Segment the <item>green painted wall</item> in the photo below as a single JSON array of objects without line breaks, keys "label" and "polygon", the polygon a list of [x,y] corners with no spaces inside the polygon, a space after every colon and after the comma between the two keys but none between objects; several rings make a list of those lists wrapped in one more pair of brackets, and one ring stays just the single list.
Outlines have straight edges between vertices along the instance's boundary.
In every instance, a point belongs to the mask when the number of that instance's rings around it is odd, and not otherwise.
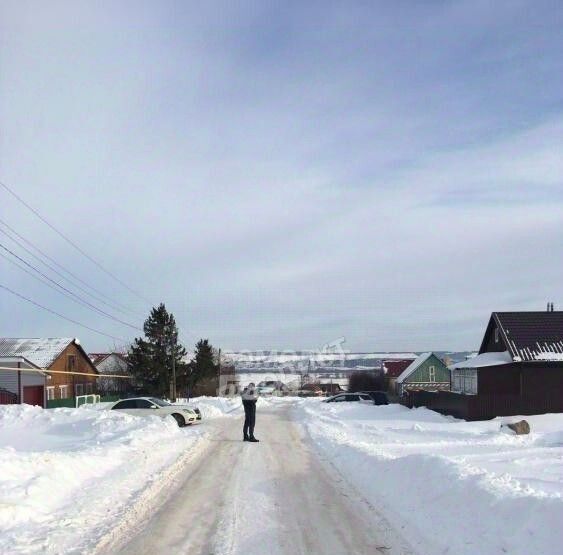
[{"label": "green painted wall", "polygon": [[405,380],[405,383],[411,383],[430,382],[429,366],[434,366],[435,370],[435,377],[434,382],[450,382],[450,372],[441,360],[434,355],[432,355],[412,374]]},{"label": "green painted wall", "polygon": [[[74,408],[76,403],[75,398],[66,398],[68,399],[63,399],[47,400],[47,408],[59,408],[61,407]],[[101,397],[100,402],[114,402],[120,399],[120,395],[109,395]]]}]

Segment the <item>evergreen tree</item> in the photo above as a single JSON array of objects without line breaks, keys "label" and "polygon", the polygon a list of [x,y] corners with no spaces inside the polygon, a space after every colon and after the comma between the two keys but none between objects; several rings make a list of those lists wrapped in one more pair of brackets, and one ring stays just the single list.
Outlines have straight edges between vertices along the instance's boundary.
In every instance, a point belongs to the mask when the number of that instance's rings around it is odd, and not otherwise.
[{"label": "evergreen tree", "polygon": [[143,327],[145,338],[136,338],[129,352],[129,360],[131,364],[131,371],[134,377],[134,382],[137,389],[150,395],[167,396],[171,393],[170,385],[172,381],[173,361],[177,368],[182,368],[182,359],[186,354],[186,350],[178,341],[178,331],[173,314],[167,312],[165,305],[161,303],[158,307],[153,308]]},{"label": "evergreen tree", "polygon": [[215,378],[218,374],[218,367],[214,350],[208,339],[201,339],[196,343],[194,357],[190,364],[189,373],[189,384],[191,389],[200,382],[211,378]]}]

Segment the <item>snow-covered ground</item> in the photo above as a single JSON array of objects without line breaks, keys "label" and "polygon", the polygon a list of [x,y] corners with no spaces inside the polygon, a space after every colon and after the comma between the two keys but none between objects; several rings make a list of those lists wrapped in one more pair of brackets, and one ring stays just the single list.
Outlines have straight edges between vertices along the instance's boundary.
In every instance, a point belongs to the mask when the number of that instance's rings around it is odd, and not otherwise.
[{"label": "snow-covered ground", "polygon": [[[179,429],[173,419],[163,420],[158,417],[141,418],[119,412],[90,407],[75,409],[64,408],[45,410],[27,405],[0,406],[0,554],[44,553],[82,553],[92,546],[145,491],[151,488],[155,494],[169,483],[175,473],[197,450],[206,434],[205,425]],[[240,401],[226,401],[209,398],[193,399],[200,408],[205,419],[228,414]]]},{"label": "snow-covered ground", "polygon": [[560,554],[563,537],[563,414],[526,417],[532,430],[529,436],[518,436],[500,429],[500,423],[519,419],[509,418],[470,423],[445,417],[423,408],[410,410],[399,405],[378,407],[353,404],[327,404],[309,399],[299,401],[298,417],[303,418],[306,429],[325,457],[381,512],[387,517],[422,554],[447,553],[458,555],[492,555],[508,553],[521,555]]},{"label": "snow-covered ground", "polygon": [[[279,453],[279,440],[291,427],[285,415],[288,409],[298,425],[302,424],[327,463],[336,469],[415,550],[417,554],[492,555],[553,555],[561,553],[563,510],[563,415],[528,416],[532,431],[529,436],[516,436],[499,425],[515,418],[469,423],[442,416],[426,409],[410,409],[397,405],[381,407],[351,403],[326,404],[317,399],[285,398],[259,399],[258,429],[267,434],[260,437],[264,479]],[[229,439],[240,436],[239,422],[224,419],[240,417],[240,399],[199,398],[191,400],[203,413],[204,425],[180,429],[172,419],[166,422],[157,417],[141,418],[96,407],[45,410],[28,406],[0,406],[0,554],[64,553],[87,553],[120,522],[134,517],[130,507],[152,507],[161,492],[165,492],[196,455],[206,456],[205,445],[219,446],[228,460],[241,450],[241,476],[249,463],[243,456],[247,451]],[[299,499],[299,491],[286,487],[291,473],[278,483],[284,484],[284,507]],[[267,491],[256,491],[276,499],[281,495],[273,481]],[[229,440],[223,443],[206,441],[219,429]],[[304,450],[296,460],[301,470]],[[270,425],[274,438],[268,437],[266,424]],[[219,419],[208,427],[204,420]]]}]

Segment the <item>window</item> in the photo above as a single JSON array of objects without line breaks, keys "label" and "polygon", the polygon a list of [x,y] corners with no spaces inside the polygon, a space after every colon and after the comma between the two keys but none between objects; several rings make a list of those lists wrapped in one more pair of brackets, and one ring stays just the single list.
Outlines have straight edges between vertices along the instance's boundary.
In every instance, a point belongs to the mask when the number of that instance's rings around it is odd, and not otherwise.
[{"label": "window", "polygon": [[136,402],[136,408],[143,409],[148,409],[154,407],[155,405],[149,401],[144,399],[137,399]]},{"label": "window", "polygon": [[336,397],[333,399],[333,402],[343,402],[347,400],[346,396],[345,395],[341,395]]},{"label": "window", "polygon": [[428,368],[429,380],[430,382],[434,382],[436,381],[435,370],[435,366],[429,366]]},{"label": "window", "polygon": [[462,392],[461,370],[454,370],[453,373],[452,387],[452,391],[457,392]]},{"label": "window", "polygon": [[68,398],[68,385],[60,385],[59,388],[60,393],[60,397],[61,399],[65,399]]},{"label": "window", "polygon": [[93,392],[93,384],[90,382],[86,384],[86,394],[92,394]]},{"label": "window", "polygon": [[113,405],[112,410],[127,409],[137,408],[136,404],[136,400],[132,399],[130,400],[125,400],[118,403],[114,406]]},{"label": "window", "polygon": [[70,355],[67,355],[67,371],[73,371],[75,370],[76,356],[72,354],[68,354]]},{"label": "window", "polygon": [[168,402],[161,399],[155,398],[150,398],[150,401],[155,404],[161,407],[170,406],[171,406],[171,403]]},{"label": "window", "polygon": [[352,395],[346,395],[346,401],[359,401],[360,399],[359,395],[355,394],[350,394]]},{"label": "window", "polygon": [[53,386],[48,386],[46,387],[47,395],[47,400],[54,400],[55,398],[55,387]]},{"label": "window", "polygon": [[499,341],[499,330],[497,326],[494,331],[494,339],[495,343],[498,343]]},{"label": "window", "polygon": [[478,375],[476,369],[455,369],[453,375],[453,380],[452,387],[454,392],[466,394],[475,395],[478,393]]},{"label": "window", "polygon": [[84,385],[82,384],[76,384],[75,387],[75,395],[79,396],[84,394]]}]

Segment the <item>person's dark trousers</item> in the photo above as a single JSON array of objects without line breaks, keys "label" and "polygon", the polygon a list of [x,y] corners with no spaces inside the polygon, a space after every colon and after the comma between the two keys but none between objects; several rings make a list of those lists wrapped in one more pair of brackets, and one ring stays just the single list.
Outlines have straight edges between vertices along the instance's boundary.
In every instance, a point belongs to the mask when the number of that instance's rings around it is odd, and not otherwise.
[{"label": "person's dark trousers", "polygon": [[244,440],[254,437],[254,433],[256,410],[256,401],[247,401],[243,400],[243,405],[245,413],[245,419],[243,429]]}]

